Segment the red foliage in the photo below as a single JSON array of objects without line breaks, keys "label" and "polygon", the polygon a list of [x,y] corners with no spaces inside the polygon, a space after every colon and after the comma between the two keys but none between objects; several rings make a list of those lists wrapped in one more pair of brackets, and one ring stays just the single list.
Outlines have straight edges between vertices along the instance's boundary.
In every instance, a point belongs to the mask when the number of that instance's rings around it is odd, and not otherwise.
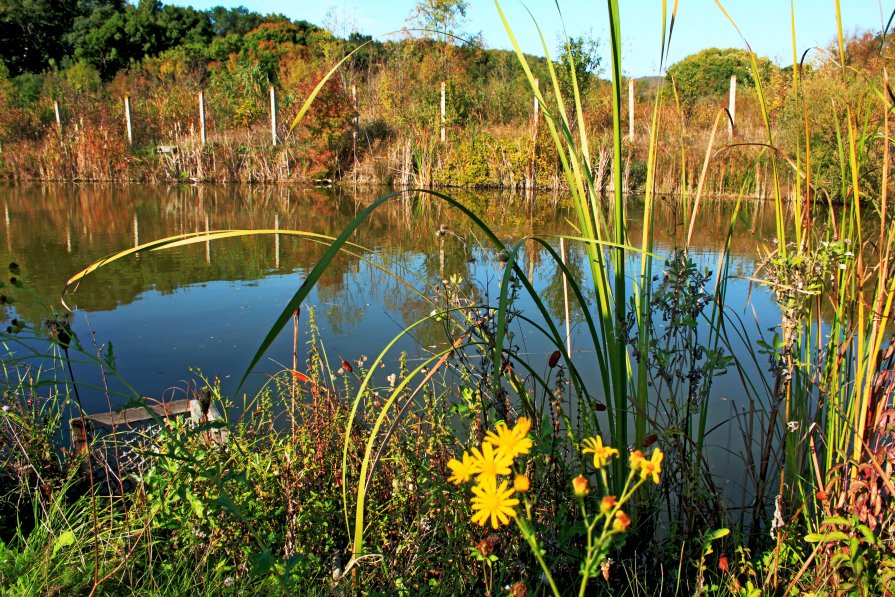
[{"label": "red foliage", "polygon": [[[323,178],[335,176],[338,172],[341,160],[347,153],[353,116],[352,103],[338,77],[333,77],[323,86],[307,112],[294,131],[306,169],[306,177],[311,178]],[[296,108],[300,107],[311,94],[324,75],[320,72],[295,85],[297,100]]]}]

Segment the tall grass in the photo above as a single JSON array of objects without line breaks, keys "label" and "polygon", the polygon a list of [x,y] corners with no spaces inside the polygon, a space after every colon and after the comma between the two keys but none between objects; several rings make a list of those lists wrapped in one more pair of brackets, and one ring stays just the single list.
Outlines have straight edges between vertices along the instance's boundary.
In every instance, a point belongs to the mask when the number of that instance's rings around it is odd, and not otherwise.
[{"label": "tall grass", "polygon": [[[855,103],[845,96],[834,105],[843,208],[819,205],[809,115],[799,78],[793,13],[794,104],[803,111],[804,133],[791,156],[780,146],[753,52],[749,49],[765,139],[760,143],[718,142],[715,132],[729,115],[717,112],[694,190],[678,197],[679,229],[688,231],[668,257],[654,254],[654,219],[663,115],[679,107],[675,90],[656,94],[650,120],[641,238],[631,239],[623,182],[621,21],[618,0],[607,0],[612,77],[611,194],[605,195],[595,165],[572,53],[567,52],[573,96],[566,97],[543,35],[535,24],[547,61],[548,83],[543,93],[499,2],[495,4],[527,80],[544,110],[546,126],[570,193],[578,231],[565,239],[583,244],[590,274],[587,282],[577,282],[548,239],[532,238],[507,245],[464,204],[442,193],[419,191],[465,215],[504,262],[495,303],[483,305],[448,292],[428,316],[406,326],[357,377],[357,386],[346,382],[344,401],[313,375],[311,397],[331,399],[333,421],[317,422],[330,434],[339,429],[337,483],[340,488],[339,515],[350,550],[348,562],[334,570],[334,582],[357,582],[381,560],[373,530],[391,522],[372,497],[386,484],[387,455],[408,424],[421,425],[420,412],[432,415],[431,397],[461,399],[438,389],[459,385],[473,444],[494,421],[528,416],[547,457],[535,465],[545,498],[529,532],[539,565],[556,568],[559,586],[573,587],[578,574],[561,548],[562,532],[575,536],[576,509],[568,504],[569,483],[581,438],[599,434],[620,450],[642,450],[656,442],[667,455],[660,487],[635,494],[635,541],[618,552],[631,561],[637,549],[679,564],[677,584],[702,592],[712,542],[726,537],[730,521],[709,463],[709,399],[715,377],[733,368],[740,377],[750,408],[739,413],[745,429],[743,458],[755,484],[744,492],[739,528],[732,538],[764,553],[754,565],[743,548],[739,570],[767,592],[872,586],[895,562],[883,538],[893,527],[890,411],[895,348],[882,351],[890,329],[895,278],[890,271],[895,231],[889,224],[888,186],[891,94],[885,79]],[[776,231],[754,280],[773,291],[782,315],[775,340],[731,354],[750,333],[741,318],[724,307],[731,277],[725,248],[713,274],[699,269],[689,246],[706,195],[709,172],[720,156],[746,151],[757,144],[754,170],[768,167]],[[341,251],[361,252],[349,239],[376,210],[405,194],[397,191],[370,203],[337,237],[289,230],[229,230],[169,237],[115,254],[71,277],[69,286],[111,262],[141,251],[166,249],[246,234],[290,234],[327,245],[326,251],[284,307],[248,362],[240,388]],[[527,244],[542,247],[569,281],[571,294],[582,310],[584,335],[594,352],[573,359],[563,335],[517,258]],[[404,336],[434,321],[444,326],[447,342],[389,388],[375,388],[376,370]],[[243,507],[219,486],[218,501],[236,529],[246,530],[255,551],[252,567],[282,580],[300,568],[291,551],[279,562]],[[520,355],[510,339],[512,322],[525,322],[553,344],[557,352],[547,370]],[[163,456],[161,464],[211,487],[215,475],[195,470],[190,460]],[[604,478],[608,494],[620,495],[631,478],[623,456]],[[864,182],[873,143],[884,145],[879,187]],[[667,55],[677,11],[663,2],[660,61]],[[291,125],[296,127],[345,57],[315,86]],[[726,232],[728,248],[749,183],[744,179]],[[841,75],[845,85],[850,77],[842,39],[841,10],[836,1]],[[442,452],[428,453],[418,464],[430,474],[437,471]],[[580,372],[585,368],[597,370],[598,387],[587,387]],[[516,306],[523,292],[537,313],[520,313]],[[767,358],[773,382],[754,376]],[[295,386],[291,382],[292,435],[296,437]],[[226,456],[213,472],[224,478],[232,464]],[[683,174],[691,157],[682,143],[679,157]],[[243,445],[274,450],[284,446],[260,441]],[[743,587],[737,577],[724,586],[733,593]],[[819,227],[820,209],[827,209],[828,228]],[[245,489],[237,475],[225,491]],[[326,370],[315,351],[315,376]],[[201,509],[204,502],[183,496],[190,507]],[[443,498],[443,488],[434,481],[428,489]],[[682,571],[686,561],[695,562],[695,574]],[[538,544],[556,548],[542,555]],[[585,296],[595,296],[592,313]],[[736,25],[721,3],[716,6]]]}]

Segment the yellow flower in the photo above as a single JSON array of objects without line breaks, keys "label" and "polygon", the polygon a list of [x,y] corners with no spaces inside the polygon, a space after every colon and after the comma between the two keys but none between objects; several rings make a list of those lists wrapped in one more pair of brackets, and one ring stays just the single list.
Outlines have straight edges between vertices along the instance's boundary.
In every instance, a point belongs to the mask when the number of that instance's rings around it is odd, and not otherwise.
[{"label": "yellow flower", "polygon": [[486,434],[485,441],[489,443],[499,450],[514,458],[520,455],[529,453],[533,443],[527,436],[531,426],[530,420],[525,417],[520,417],[511,431],[504,422],[497,423],[494,431],[490,431]]},{"label": "yellow flower", "polygon": [[582,475],[580,475],[572,480],[572,482],[574,493],[577,497],[583,497],[589,493],[589,486],[588,479]]},{"label": "yellow flower", "polygon": [[641,450],[636,450],[630,453],[629,461],[630,467],[632,471],[636,471],[640,469],[642,463],[646,460]]},{"label": "yellow flower", "polygon": [[623,532],[629,527],[631,523],[631,519],[622,511],[618,511],[615,516],[612,526],[615,531],[619,532]]},{"label": "yellow flower", "polygon": [[498,475],[509,475],[511,466],[513,461],[512,457],[501,450],[495,451],[493,446],[489,442],[482,445],[481,451],[477,448],[472,449],[473,470],[476,475],[476,481],[479,483],[489,479],[496,482]]},{"label": "yellow flower", "polygon": [[641,480],[645,480],[651,476],[654,483],[658,485],[660,481],[659,476],[661,472],[661,463],[664,456],[660,449],[656,448],[653,452],[649,460],[643,459],[639,462],[640,476]]},{"label": "yellow flower", "polygon": [[582,442],[583,449],[581,450],[582,454],[593,453],[593,461],[595,468],[599,469],[605,466],[611,457],[619,454],[617,449],[604,445],[601,437],[598,436],[593,438],[585,438]]},{"label": "yellow flower", "polygon": [[496,529],[501,525],[508,524],[511,517],[515,517],[516,513],[513,507],[519,504],[519,500],[511,497],[515,491],[511,488],[507,488],[507,481],[502,481],[498,487],[495,479],[488,478],[471,488],[475,496],[471,501],[473,510],[472,521],[482,526],[490,519],[492,528]]},{"label": "yellow flower", "polygon": [[517,475],[514,479],[513,485],[515,490],[518,492],[527,492],[530,487],[530,481],[527,476],[523,475]]},{"label": "yellow flower", "polygon": [[466,451],[462,457],[462,462],[452,458],[447,464],[453,473],[447,480],[453,483],[459,485],[470,480],[473,475],[477,472],[476,467],[476,463]]},{"label": "yellow flower", "polygon": [[616,507],[617,503],[617,497],[610,495],[602,498],[600,505],[600,511],[605,514],[609,512]]}]

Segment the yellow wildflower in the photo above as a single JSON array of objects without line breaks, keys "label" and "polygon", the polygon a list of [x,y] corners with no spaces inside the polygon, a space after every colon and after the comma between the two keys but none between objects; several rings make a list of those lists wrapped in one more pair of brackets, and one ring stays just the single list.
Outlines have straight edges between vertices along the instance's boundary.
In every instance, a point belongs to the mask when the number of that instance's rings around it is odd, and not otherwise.
[{"label": "yellow wildflower", "polygon": [[508,524],[511,517],[515,517],[516,513],[513,507],[519,504],[519,500],[511,497],[515,491],[507,486],[507,481],[502,481],[498,487],[496,479],[488,478],[471,488],[475,496],[471,501],[473,510],[472,521],[482,526],[490,519],[492,528],[496,529],[501,525]]},{"label": "yellow wildflower", "polygon": [[632,471],[636,471],[640,469],[642,463],[646,460],[641,450],[636,450],[630,453],[629,460],[630,467]]},{"label": "yellow wildflower", "polygon": [[530,420],[525,417],[520,417],[511,431],[504,422],[497,423],[494,431],[490,431],[486,434],[485,441],[489,443],[499,450],[514,458],[522,454],[528,454],[533,444],[532,440],[527,437],[531,424]]},{"label": "yellow wildflower", "polygon": [[496,481],[498,475],[509,475],[511,466],[513,461],[512,457],[501,450],[495,451],[491,443],[483,443],[481,451],[477,448],[472,448],[472,456],[474,471],[477,475],[476,480],[479,484],[488,479]]},{"label": "yellow wildflower", "polygon": [[589,483],[587,478],[582,475],[580,475],[572,480],[572,482],[574,493],[577,497],[583,497],[589,493]]},{"label": "yellow wildflower", "polygon": [[656,448],[653,452],[649,460],[644,459],[639,463],[640,475],[640,479],[645,480],[651,476],[654,483],[659,485],[659,475],[661,472],[661,463],[664,456],[660,449]]},{"label": "yellow wildflower", "polygon": [[622,511],[618,511],[615,516],[612,526],[613,530],[619,532],[623,532],[629,527],[631,523],[631,519]]},{"label": "yellow wildflower", "polygon": [[477,471],[476,467],[477,463],[470,456],[466,451],[462,457],[462,461],[453,458],[448,462],[448,466],[453,474],[447,480],[453,483],[459,485],[470,480]]},{"label": "yellow wildflower", "polygon": [[530,481],[528,477],[524,475],[517,475],[514,479],[513,485],[515,490],[518,492],[527,492],[530,487]]},{"label": "yellow wildflower", "polygon": [[610,458],[619,454],[617,449],[604,445],[601,437],[597,436],[592,438],[585,438],[582,442],[583,449],[581,450],[582,454],[593,453],[593,461],[595,468],[599,469],[605,466]]}]

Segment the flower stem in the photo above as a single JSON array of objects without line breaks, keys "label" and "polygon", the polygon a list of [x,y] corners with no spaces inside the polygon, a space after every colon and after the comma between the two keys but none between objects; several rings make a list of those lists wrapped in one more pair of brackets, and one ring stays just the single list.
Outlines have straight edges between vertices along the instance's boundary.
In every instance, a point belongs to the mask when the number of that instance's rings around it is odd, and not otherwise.
[{"label": "flower stem", "polygon": [[579,597],[584,597],[594,558],[593,533],[594,528],[600,517],[596,515],[592,520],[588,520],[587,513],[585,508],[583,499],[580,500],[581,509],[587,531],[587,551],[582,573],[582,579],[579,590]]},{"label": "flower stem", "polygon": [[560,594],[549,569],[544,560],[533,529],[529,526],[528,521],[521,516],[517,516],[515,519],[518,526],[523,537],[529,545],[533,553],[541,567],[546,577],[551,588],[552,592],[555,597],[559,597]]}]

